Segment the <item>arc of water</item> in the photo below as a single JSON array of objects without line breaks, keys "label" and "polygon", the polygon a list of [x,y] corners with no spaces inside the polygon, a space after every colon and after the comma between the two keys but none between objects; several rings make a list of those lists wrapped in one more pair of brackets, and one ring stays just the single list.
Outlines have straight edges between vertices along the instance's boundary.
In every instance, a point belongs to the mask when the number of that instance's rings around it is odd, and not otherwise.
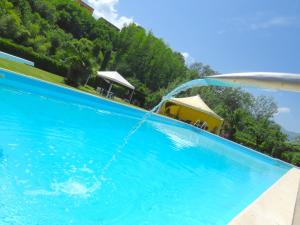
[{"label": "arc of water", "polygon": [[133,127],[125,137],[122,143],[116,149],[116,150],[110,159],[105,165],[102,170],[100,174],[100,180],[104,180],[103,179],[106,173],[109,169],[113,163],[118,157],[120,155],[121,155],[124,149],[128,143],[130,139],[140,128],[147,120],[150,116],[158,110],[165,101],[182,92],[193,87],[206,86],[209,84],[206,81],[202,79],[198,79],[198,80],[191,81],[184,84],[176,88],[167,95],[163,97],[159,104],[156,105],[151,111],[147,112],[137,124],[133,126]]},{"label": "arc of water", "polygon": [[300,92],[300,74],[277,73],[253,72],[251,73],[237,73],[217,75],[210,76],[203,79],[196,79],[185,83],[179,86],[173,90],[163,97],[159,104],[158,104],[150,111],[146,113],[143,117],[131,130],[126,136],[123,141],[121,145],[118,147],[113,155],[103,168],[100,177],[102,179],[113,163],[117,158],[121,154],[128,143],[130,139],[140,128],[151,115],[158,110],[165,101],[173,97],[182,92],[194,87],[209,86],[234,87],[255,87],[270,88],[274,89],[296,91]]}]

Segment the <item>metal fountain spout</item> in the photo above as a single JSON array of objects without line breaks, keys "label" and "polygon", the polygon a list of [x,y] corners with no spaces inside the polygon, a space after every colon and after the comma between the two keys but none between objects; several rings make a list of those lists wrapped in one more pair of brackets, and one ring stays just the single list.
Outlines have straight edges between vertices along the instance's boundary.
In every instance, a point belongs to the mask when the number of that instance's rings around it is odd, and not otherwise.
[{"label": "metal fountain spout", "polygon": [[282,73],[260,72],[249,72],[245,73],[236,73],[217,75],[209,76],[204,78],[209,85],[216,86],[239,87],[255,87],[267,89],[285,90],[286,91],[300,92],[300,74]]}]

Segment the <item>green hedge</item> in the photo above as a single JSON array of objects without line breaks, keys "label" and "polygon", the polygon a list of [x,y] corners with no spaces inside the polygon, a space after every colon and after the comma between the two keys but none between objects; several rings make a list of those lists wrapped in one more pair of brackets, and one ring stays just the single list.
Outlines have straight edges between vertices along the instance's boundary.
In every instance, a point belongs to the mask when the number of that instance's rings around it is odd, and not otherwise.
[{"label": "green hedge", "polygon": [[241,132],[237,132],[234,134],[233,141],[234,141],[238,143],[248,147],[251,148],[256,149],[256,145],[254,141],[250,139],[252,138],[250,137],[249,137],[243,133]]},{"label": "green hedge", "polygon": [[285,152],[283,153],[282,154],[282,159],[293,164],[297,166],[300,166],[300,152]]},{"label": "green hedge", "polygon": [[9,40],[1,38],[0,39],[0,51],[1,51],[29,60],[34,62],[35,66],[36,67],[40,69],[45,70],[52,73],[66,77],[65,76],[67,75],[68,67],[61,63],[49,57],[41,55],[35,52],[30,48],[25,47],[14,43]]}]

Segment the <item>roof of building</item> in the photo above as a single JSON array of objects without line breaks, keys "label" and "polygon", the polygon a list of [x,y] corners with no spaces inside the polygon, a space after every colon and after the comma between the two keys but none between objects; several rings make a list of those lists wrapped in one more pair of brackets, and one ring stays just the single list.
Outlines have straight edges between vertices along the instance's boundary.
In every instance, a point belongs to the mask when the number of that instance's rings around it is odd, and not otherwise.
[{"label": "roof of building", "polygon": [[87,9],[90,13],[93,13],[94,12],[94,8],[89,5],[86,1],[82,0],[78,0],[79,4],[83,7]]},{"label": "roof of building", "polygon": [[115,25],[106,19],[102,17],[100,17],[99,20],[101,20],[109,26],[116,30],[118,33],[120,30],[120,28],[119,28]]}]

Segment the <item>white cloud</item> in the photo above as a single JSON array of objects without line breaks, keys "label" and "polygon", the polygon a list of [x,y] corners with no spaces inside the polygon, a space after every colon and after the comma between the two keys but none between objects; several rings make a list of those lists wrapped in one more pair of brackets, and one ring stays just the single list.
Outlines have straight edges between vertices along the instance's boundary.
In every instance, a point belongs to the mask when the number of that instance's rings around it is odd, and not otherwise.
[{"label": "white cloud", "polygon": [[275,27],[286,27],[294,25],[296,25],[297,21],[296,23],[295,18],[291,17],[288,17],[280,16],[278,17],[274,17],[266,20],[258,21],[254,23],[250,24],[250,28],[253,30],[263,29],[267,29]]},{"label": "white cloud", "polygon": [[189,53],[185,52],[183,52],[181,53],[185,60],[189,57],[190,57]]},{"label": "white cloud", "polygon": [[285,113],[290,113],[291,111],[291,109],[287,107],[279,107],[278,110],[279,111],[275,114],[277,115]]},{"label": "white cloud", "polygon": [[119,0],[84,0],[95,9],[94,14],[94,16],[98,18],[102,17],[104,18],[119,28],[122,28],[124,25],[129,24],[133,22],[133,18],[131,18],[124,16],[120,16],[118,12],[115,7],[118,4]]},{"label": "white cloud", "polygon": [[276,15],[268,13],[259,12],[251,16],[240,17],[236,17],[224,19],[222,21],[223,24],[221,29],[217,31],[217,34],[220,35],[226,33],[238,31],[239,32],[251,31],[268,30],[274,28],[290,28],[299,29],[300,27],[299,16]]},{"label": "white cloud", "polygon": [[186,52],[183,52],[181,53],[184,58],[184,59],[187,65],[188,63],[188,65],[194,63],[195,61],[195,59],[194,58],[190,56],[190,54]]}]

